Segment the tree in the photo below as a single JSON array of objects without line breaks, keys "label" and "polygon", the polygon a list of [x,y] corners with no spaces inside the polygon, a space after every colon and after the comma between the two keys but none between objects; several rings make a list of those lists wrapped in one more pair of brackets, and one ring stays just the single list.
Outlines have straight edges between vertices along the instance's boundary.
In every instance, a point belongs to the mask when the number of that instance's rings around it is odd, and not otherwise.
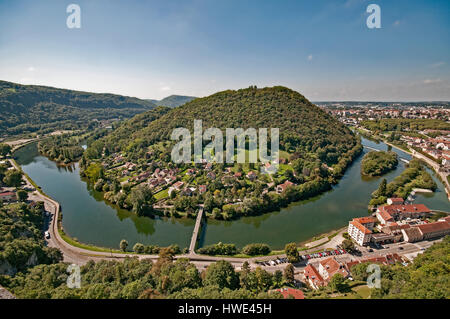
[{"label": "tree", "polygon": [[122,241],[121,239],[120,245],[120,249],[124,252],[126,251],[128,246],[128,242],[124,239]]},{"label": "tree", "polygon": [[10,153],[11,149],[11,146],[7,145],[9,144],[0,143],[0,155],[5,156],[6,156]]},{"label": "tree", "polygon": [[235,271],[233,266],[228,261],[220,260],[220,261],[210,264],[207,269],[204,281],[204,285],[216,285],[221,289],[225,288],[234,289],[238,288],[239,284],[239,278]]},{"label": "tree", "polygon": [[21,185],[22,177],[22,172],[18,170],[14,169],[7,171],[4,178],[3,177],[3,181],[7,186],[14,187],[18,187]]},{"label": "tree", "polygon": [[26,201],[28,197],[28,193],[24,190],[19,190],[16,192],[17,200],[21,202],[25,202]]},{"label": "tree", "polygon": [[343,248],[344,249],[348,251],[354,250],[355,248],[355,246],[352,240],[350,239],[346,239],[342,242],[342,246]]},{"label": "tree", "polygon": [[383,179],[380,184],[379,187],[376,192],[377,196],[375,197],[386,196],[387,184],[387,180],[385,179]]},{"label": "tree", "polygon": [[278,270],[276,270],[274,274],[273,279],[274,284],[276,287],[280,287],[282,283],[283,279],[283,275],[282,271]]},{"label": "tree", "polygon": [[294,283],[295,280],[294,275],[294,266],[292,264],[288,264],[284,270],[284,277],[286,281],[287,282],[291,284]]},{"label": "tree", "polygon": [[289,243],[285,245],[285,252],[290,263],[297,263],[299,260],[299,253],[297,249],[297,245],[294,243]]},{"label": "tree", "polygon": [[156,201],[151,191],[148,187],[140,185],[132,189],[130,195],[130,201],[133,206],[133,211],[137,213],[140,216],[152,209],[152,204]]},{"label": "tree", "polygon": [[140,254],[144,253],[144,249],[145,249],[144,245],[140,243],[136,243],[133,247],[133,251],[136,253]]},{"label": "tree", "polygon": [[346,291],[348,288],[348,283],[347,285],[346,280],[341,273],[336,273],[331,279],[329,284],[331,289],[334,291],[341,292]]}]

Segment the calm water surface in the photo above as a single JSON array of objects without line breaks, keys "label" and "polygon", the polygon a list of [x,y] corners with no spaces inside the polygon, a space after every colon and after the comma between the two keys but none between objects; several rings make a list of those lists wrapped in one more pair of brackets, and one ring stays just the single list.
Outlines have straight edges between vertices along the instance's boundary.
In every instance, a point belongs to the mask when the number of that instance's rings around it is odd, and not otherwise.
[{"label": "calm water surface", "polygon": [[[67,234],[82,242],[107,247],[117,248],[121,239],[127,239],[131,247],[136,242],[165,246],[175,243],[183,247],[188,247],[194,223],[191,219],[150,218],[138,217],[132,213],[107,204],[103,201],[100,193],[95,191],[80,178],[78,165],[67,167],[59,167],[53,162],[38,154],[35,144],[31,144],[19,150],[16,154],[17,161],[28,175],[49,195],[61,203],[63,214],[63,226]],[[345,226],[351,218],[367,215],[367,207],[371,194],[378,186],[382,178],[386,178],[389,182],[405,168],[404,163],[400,161],[397,169],[379,178],[362,178],[360,174],[362,154],[347,170],[345,175],[333,189],[312,199],[296,203],[280,211],[254,217],[246,217],[236,221],[221,221],[209,220],[201,235],[200,245],[207,245],[219,242],[234,243],[239,247],[256,242],[268,243],[273,249],[280,249],[288,242],[300,242],[322,233]],[[419,195],[415,203],[423,203],[433,209],[450,211],[450,205],[447,199],[442,183],[435,177],[433,172],[429,170],[438,185],[437,193],[429,195]],[[378,143],[362,138],[363,145],[386,151],[389,147],[383,143]],[[412,159],[409,155],[401,151],[392,149],[405,159]],[[371,151],[365,147],[364,153]]]}]

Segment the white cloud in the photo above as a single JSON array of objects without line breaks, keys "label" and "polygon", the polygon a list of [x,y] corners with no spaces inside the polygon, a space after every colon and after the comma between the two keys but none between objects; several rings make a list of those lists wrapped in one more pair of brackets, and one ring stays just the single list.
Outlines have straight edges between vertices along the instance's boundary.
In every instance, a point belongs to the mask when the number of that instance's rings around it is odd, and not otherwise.
[{"label": "white cloud", "polygon": [[29,66],[27,70],[31,72],[35,71],[35,68],[32,66],[30,66],[30,68]]},{"label": "white cloud", "polygon": [[434,84],[442,82],[440,81],[442,80],[438,78],[436,79],[426,79],[422,82],[425,84]]},{"label": "white cloud", "polygon": [[436,68],[442,66],[446,64],[446,62],[440,61],[442,62],[438,62],[430,65],[432,68]]},{"label": "white cloud", "polygon": [[309,54],[307,58],[309,62],[310,61],[313,59],[313,55],[311,53],[310,56]]},{"label": "white cloud", "polygon": [[167,86],[162,86],[164,87],[160,87],[160,91],[170,91],[171,89],[171,87]]}]

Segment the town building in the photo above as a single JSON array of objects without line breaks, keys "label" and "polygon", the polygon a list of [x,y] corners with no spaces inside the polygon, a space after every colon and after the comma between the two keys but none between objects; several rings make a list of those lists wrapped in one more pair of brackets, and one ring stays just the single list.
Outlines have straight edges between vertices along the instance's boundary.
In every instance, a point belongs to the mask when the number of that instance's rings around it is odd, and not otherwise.
[{"label": "town building", "polygon": [[275,289],[275,291],[277,291],[281,293],[285,299],[293,298],[294,299],[305,299],[303,292],[301,290],[292,288],[283,288],[279,289]]},{"label": "town building", "polygon": [[278,193],[282,193],[284,191],[289,187],[294,185],[295,184],[291,182],[288,180],[287,179],[284,183],[277,185],[276,189]]},{"label": "town building", "polygon": [[306,281],[312,289],[320,289],[318,288],[326,285],[324,280],[318,271],[313,265],[309,264],[305,267],[304,272],[305,283]]},{"label": "town building", "polygon": [[17,197],[15,192],[11,191],[8,191],[0,193],[0,200],[2,200],[4,202],[12,202],[17,200]]},{"label": "town building", "polygon": [[345,278],[349,277],[349,272],[345,269],[344,265],[338,262],[335,258],[336,257],[331,257],[321,261],[320,260],[318,272],[325,281],[329,281],[334,275],[339,273],[340,274]]},{"label": "town building", "polygon": [[402,229],[403,236],[405,241],[409,242],[413,242],[441,237],[450,234],[450,224],[447,216],[447,219],[441,220],[433,223],[429,223],[418,225],[414,225],[407,229]]}]

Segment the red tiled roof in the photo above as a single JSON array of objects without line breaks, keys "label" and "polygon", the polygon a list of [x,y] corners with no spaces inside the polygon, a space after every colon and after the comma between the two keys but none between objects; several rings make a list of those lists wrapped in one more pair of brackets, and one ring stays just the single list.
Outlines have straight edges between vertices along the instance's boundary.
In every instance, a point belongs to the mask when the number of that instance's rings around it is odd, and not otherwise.
[{"label": "red tiled roof", "polygon": [[413,226],[419,228],[422,234],[432,233],[435,232],[444,231],[450,229],[450,224],[446,221],[442,221],[440,222],[436,222],[432,223]]},{"label": "red tiled roof", "polygon": [[324,280],[315,267],[310,264],[309,264],[305,267],[304,272],[304,274],[306,278],[311,280],[317,284],[322,285],[324,284]]},{"label": "red tiled roof", "polygon": [[2,192],[4,193],[0,193],[0,196],[13,196],[16,194],[13,192]]},{"label": "red tiled roof", "polygon": [[404,213],[428,213],[431,211],[423,204],[410,204],[408,205],[386,205],[379,208],[380,211],[385,211],[391,215],[395,214]]},{"label": "red tiled roof", "polygon": [[288,296],[293,296],[295,300],[296,299],[304,299],[304,295],[302,291],[297,289],[289,288],[282,288],[280,289],[276,289],[276,291],[280,292],[283,296],[285,299],[290,297]]},{"label": "red tiled roof", "polygon": [[393,220],[393,218],[389,213],[384,210],[380,210],[378,213],[385,222]]},{"label": "red tiled roof", "polygon": [[358,221],[354,220],[350,222],[351,224],[357,228],[362,232],[365,234],[369,234],[372,233],[372,232],[360,223]]},{"label": "red tiled roof", "polygon": [[362,217],[358,218],[354,218],[353,221],[356,221],[360,223],[360,224],[375,223],[376,221],[376,219],[372,217]]}]

